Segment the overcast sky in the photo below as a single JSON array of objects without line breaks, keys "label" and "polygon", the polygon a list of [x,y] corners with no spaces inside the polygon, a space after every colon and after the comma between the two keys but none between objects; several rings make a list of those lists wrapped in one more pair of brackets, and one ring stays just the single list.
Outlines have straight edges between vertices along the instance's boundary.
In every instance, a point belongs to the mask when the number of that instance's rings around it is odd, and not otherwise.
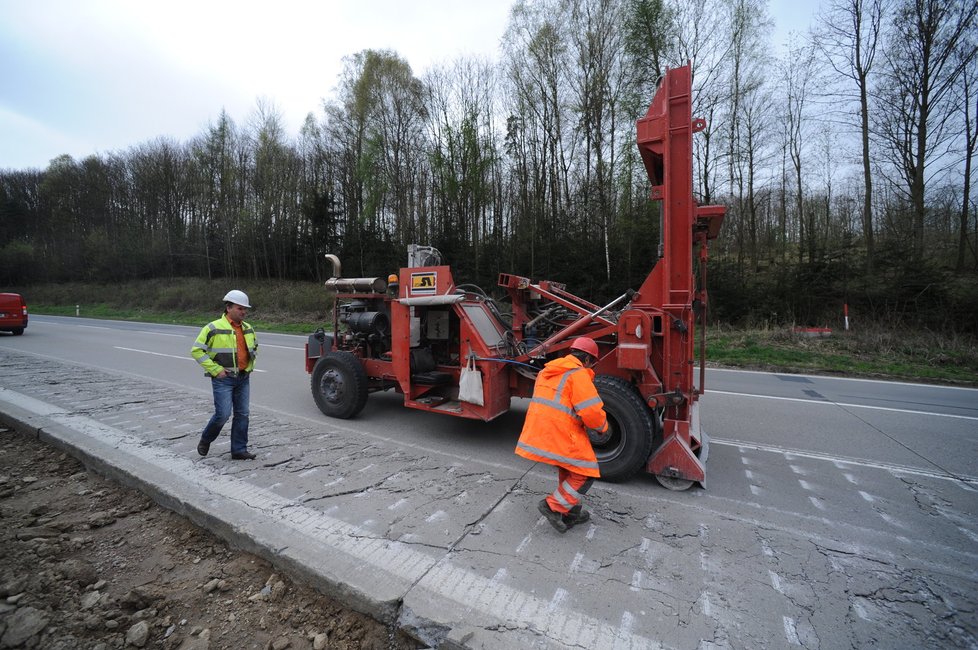
[{"label": "overcast sky", "polygon": [[[499,42],[506,27],[511,0],[189,0],[0,0],[0,169],[46,168],[51,159],[65,153],[79,160],[94,153],[109,154],[167,135],[182,143],[203,131],[224,109],[237,124],[244,125],[260,99],[267,100],[281,113],[289,135],[295,135],[308,112],[319,115],[323,98],[332,96],[344,57],[366,49],[392,49],[407,60],[418,77],[431,66],[468,54],[497,59]],[[784,42],[788,30],[805,31],[820,0],[769,0],[776,26],[775,43]]]}]

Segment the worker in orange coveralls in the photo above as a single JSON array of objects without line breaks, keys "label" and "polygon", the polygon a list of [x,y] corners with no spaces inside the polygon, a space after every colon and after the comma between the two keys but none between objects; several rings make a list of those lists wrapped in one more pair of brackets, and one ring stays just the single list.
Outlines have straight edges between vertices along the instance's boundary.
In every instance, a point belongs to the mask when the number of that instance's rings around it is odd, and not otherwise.
[{"label": "worker in orange coveralls", "polygon": [[603,433],[608,429],[607,417],[595,387],[593,366],[597,363],[599,354],[597,344],[591,338],[579,337],[570,345],[570,354],[548,362],[537,377],[531,402],[515,453],[527,459],[558,466],[558,485],[554,492],[539,502],[538,508],[552,526],[561,533],[590,519],[590,514],[579,505],[581,498],[600,475],[599,466],[588,436],[588,428]]}]

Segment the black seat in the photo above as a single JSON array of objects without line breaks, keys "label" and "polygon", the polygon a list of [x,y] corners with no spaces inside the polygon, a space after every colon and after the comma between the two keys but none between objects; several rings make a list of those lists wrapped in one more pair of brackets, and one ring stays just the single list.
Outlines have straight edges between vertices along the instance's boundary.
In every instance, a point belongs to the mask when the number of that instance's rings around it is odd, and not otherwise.
[{"label": "black seat", "polygon": [[436,364],[430,349],[426,348],[416,348],[411,350],[410,359],[411,380],[413,384],[433,386],[440,386],[452,383],[453,376],[451,373],[436,371]]}]

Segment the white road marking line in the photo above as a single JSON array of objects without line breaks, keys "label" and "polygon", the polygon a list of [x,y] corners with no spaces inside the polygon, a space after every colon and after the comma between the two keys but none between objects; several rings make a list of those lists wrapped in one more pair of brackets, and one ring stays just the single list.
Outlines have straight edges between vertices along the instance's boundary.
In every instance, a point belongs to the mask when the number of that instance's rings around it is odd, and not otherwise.
[{"label": "white road marking line", "polygon": [[[192,357],[188,356],[176,355],[154,352],[146,350],[142,350],[119,346],[112,346],[116,349],[158,356],[179,359],[184,360],[195,361]],[[257,368],[252,372],[267,372],[266,370],[258,369]]]},{"label": "white road marking line", "polygon": [[800,641],[797,634],[795,620],[784,615],[783,620],[785,636],[788,642],[793,645],[801,645]]},{"label": "white road marking line", "polygon": [[703,605],[702,610],[704,615],[708,618],[712,617],[712,606],[708,594],[704,591],[702,598]]},{"label": "white road marking line", "polygon": [[909,409],[899,409],[895,408],[828,401],[775,396],[768,396],[726,391],[716,391],[708,390],[707,393],[726,395],[741,397],[782,401],[797,402],[815,405],[866,409],[900,413],[906,413],[978,421],[978,417]]},{"label": "white road marking line", "polygon": [[885,463],[833,456],[815,452],[807,452],[782,448],[775,446],[750,443],[733,440],[726,440],[711,438],[709,443],[719,445],[780,454],[787,458],[793,458],[797,457],[841,463],[851,466],[884,470],[899,474],[904,474],[971,483],[978,483],[978,477],[963,475],[952,475],[947,473]]},{"label": "white road marking line", "polygon": [[634,571],[630,585],[630,591],[636,592],[641,590],[642,576],[642,571]]},{"label": "white road marking line", "polygon": [[548,605],[548,611],[553,611],[559,608],[568,595],[568,591],[562,588],[557,588],[553,596]]},{"label": "white road marking line", "polygon": [[892,526],[906,529],[907,527],[901,522],[897,519],[886,513],[885,512],[877,511],[877,514],[887,523]]},{"label": "white road marking line", "polygon": [[[630,612],[626,611],[622,614],[620,628],[622,633],[621,640],[624,641],[632,636],[632,629],[634,622],[634,617]],[[616,643],[615,648],[620,646]],[[634,647],[630,645],[627,647]]]},{"label": "white road marking line", "polygon": [[574,558],[570,566],[569,571],[571,573],[575,573],[579,568],[585,556],[581,553],[577,553]]},{"label": "white road marking line", "polygon": [[756,374],[770,376],[780,376],[803,377],[821,380],[858,382],[891,385],[916,386],[931,388],[936,388],[958,390],[968,390],[975,391],[976,389],[965,387],[960,387],[918,383],[883,380],[876,380],[854,377],[842,377],[819,375],[811,375],[791,373],[775,373],[766,371],[741,370],[729,368],[708,368],[708,372],[736,372],[748,374]]}]

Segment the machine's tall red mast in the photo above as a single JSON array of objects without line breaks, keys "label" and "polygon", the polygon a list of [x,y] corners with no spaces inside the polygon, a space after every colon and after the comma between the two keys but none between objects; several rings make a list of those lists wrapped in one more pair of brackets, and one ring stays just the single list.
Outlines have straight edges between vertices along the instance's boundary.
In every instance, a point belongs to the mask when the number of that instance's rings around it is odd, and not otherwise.
[{"label": "machine's tall red mast", "polygon": [[692,134],[706,128],[705,120],[692,118],[691,67],[687,66],[667,71],[645,117],[637,121],[637,143],[652,186],[651,198],[662,203],[662,216],[660,258],[633,300],[631,307],[659,315],[653,321],[653,333],[661,341],[651,362],[660,379],[664,395],[663,442],[648,459],[647,470],[661,478],[703,482],[705,469],[695,453],[703,441],[698,418],[698,397],[702,390],[694,385],[695,329],[697,315],[704,312],[706,298],[705,289],[697,290],[693,264],[694,246],[699,245],[701,262],[705,262],[707,240],[715,238],[724,214],[723,206],[698,206],[693,197],[692,182]]}]

